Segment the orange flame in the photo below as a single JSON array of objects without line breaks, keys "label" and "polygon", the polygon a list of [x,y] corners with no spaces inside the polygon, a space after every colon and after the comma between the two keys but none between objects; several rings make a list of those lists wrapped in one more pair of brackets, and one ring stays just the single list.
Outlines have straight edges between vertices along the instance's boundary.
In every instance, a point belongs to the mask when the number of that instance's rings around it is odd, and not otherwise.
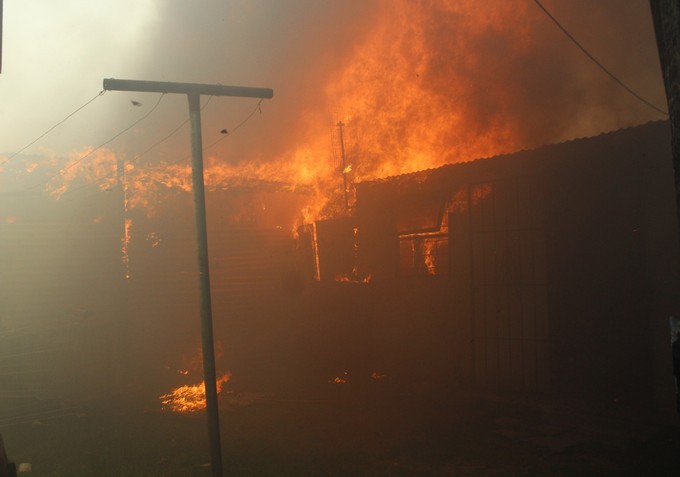
[{"label": "orange flame", "polygon": [[[526,142],[532,140],[544,142],[549,131],[540,131],[544,136],[527,134],[524,116],[511,112],[523,105],[512,93],[521,81],[533,78],[531,71],[518,70],[517,65],[526,65],[532,54],[546,55],[546,47],[536,42],[531,33],[542,18],[527,5],[499,2],[489,5],[474,1],[438,0],[424,3],[405,0],[383,0],[371,16],[372,21],[353,42],[352,49],[318,87],[322,101],[299,113],[300,120],[287,148],[265,154],[259,151],[250,157],[230,157],[227,149],[206,156],[204,173],[207,191],[249,185],[265,185],[270,188],[294,192],[305,198],[297,216],[280,225],[294,232],[300,226],[321,219],[349,213],[345,193],[352,192],[357,182],[382,178],[532,146]],[[158,162],[152,166],[134,161],[124,164],[125,209],[142,208],[153,215],[155,206],[169,191],[191,191],[191,168],[188,163]],[[110,150],[101,149],[81,162],[82,152],[73,156],[67,169],[49,184],[54,196],[62,195],[76,176],[98,184],[102,190],[110,189],[115,183],[116,158]],[[343,124],[342,162],[337,134],[332,127],[339,121]],[[507,17],[523,17],[523,22],[508,28]],[[499,49],[504,53],[487,59],[485,54]],[[332,119],[317,112],[334,110]],[[488,63],[498,61],[498,67]]]},{"label": "orange flame", "polygon": [[333,378],[328,381],[331,384],[337,384],[335,385],[345,384],[349,382],[349,374],[347,371],[343,371],[340,375]]},{"label": "orange flame", "polygon": [[[161,395],[160,398],[163,409],[175,412],[194,412],[206,408],[205,385],[204,381],[196,385],[185,385],[177,388],[167,394]],[[233,373],[229,372],[224,374],[216,380],[217,393],[220,393],[224,384],[230,380]]]},{"label": "orange flame", "polygon": [[423,257],[424,263],[427,269],[427,275],[433,275],[436,273],[435,260],[435,256],[433,251],[435,247],[435,242],[426,240],[423,240]]},{"label": "orange flame", "polygon": [[[104,148],[95,150],[91,146],[81,151],[75,151],[71,153],[69,159],[56,176],[52,177],[45,185],[46,190],[54,199],[59,199],[69,188],[76,179],[81,179],[88,183],[96,183],[100,191],[108,191],[116,184],[116,155],[114,151]],[[36,169],[35,164],[31,164],[28,169],[32,171]]]},{"label": "orange flame", "polygon": [[370,283],[372,277],[370,273],[365,278],[357,278],[347,275],[337,274],[334,278],[336,282],[355,283],[363,283],[365,284]]},{"label": "orange flame", "polygon": [[131,239],[131,232],[133,223],[131,218],[126,217],[124,221],[124,228],[123,235],[121,238],[121,251],[122,261],[125,268],[125,278],[130,279],[131,277],[129,267],[129,247]]},{"label": "orange flame", "polygon": [[[508,109],[515,101],[508,89],[514,86],[487,72],[496,70],[483,61],[487,41],[504,46],[505,57],[497,58],[507,75],[513,60],[521,61],[542,48],[530,35],[541,17],[526,6],[500,2],[483,6],[474,1],[434,0],[426,5],[406,0],[380,1],[372,24],[355,40],[352,51],[319,88],[324,92],[321,104],[300,113],[302,134],[293,136],[288,150],[270,155],[225,161],[223,152],[206,157],[205,182],[208,190],[258,183],[304,192],[309,198],[303,212],[307,223],[342,212],[345,178],[351,189],[353,183],[426,169],[449,163],[511,151],[523,146],[525,124],[518,119],[509,120]],[[169,189],[191,191],[191,167],[187,164],[159,164],[151,168],[128,163],[125,168],[130,190],[130,207],[151,207],[154,197]],[[79,154],[72,159],[73,165],[62,174],[64,180],[70,180],[78,173],[102,180],[98,168],[112,152],[103,149],[95,152],[94,157],[76,164]],[[342,121],[346,165],[342,166],[337,135],[330,126]],[[495,88],[484,88],[475,78],[496,77]],[[505,18],[520,15],[524,23],[508,28]],[[328,118],[315,111],[336,111],[334,118]],[[531,73],[514,71],[526,78]],[[112,181],[103,181],[102,186],[111,186]]]}]

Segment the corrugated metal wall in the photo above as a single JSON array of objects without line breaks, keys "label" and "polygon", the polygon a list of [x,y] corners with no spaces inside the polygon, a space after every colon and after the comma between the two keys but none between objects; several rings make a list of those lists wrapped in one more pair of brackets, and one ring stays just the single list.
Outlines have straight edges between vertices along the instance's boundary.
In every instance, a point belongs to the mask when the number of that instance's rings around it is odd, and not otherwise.
[{"label": "corrugated metal wall", "polygon": [[531,177],[487,182],[470,185],[469,231],[471,243],[473,339],[475,381],[479,384],[492,387],[533,390],[547,389],[549,385],[548,304],[545,235],[541,208],[542,192]]}]

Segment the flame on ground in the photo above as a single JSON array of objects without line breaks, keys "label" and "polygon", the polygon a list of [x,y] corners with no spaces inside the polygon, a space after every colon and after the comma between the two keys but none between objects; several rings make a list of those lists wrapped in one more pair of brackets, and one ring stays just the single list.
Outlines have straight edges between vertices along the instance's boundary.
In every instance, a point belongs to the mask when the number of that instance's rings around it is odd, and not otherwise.
[{"label": "flame on ground", "polygon": [[[159,399],[161,400],[162,408],[173,412],[195,412],[206,408],[205,385],[204,381],[196,385],[185,385],[177,388],[167,394],[161,395]],[[217,393],[220,393],[224,384],[228,382],[233,373],[229,372],[224,374],[216,380]]]},{"label": "flame on ground", "polygon": [[133,224],[132,219],[127,216],[124,220],[124,225],[123,234],[121,238],[121,256],[123,264],[125,268],[125,279],[131,279],[129,264],[129,247],[131,239],[131,232]]},{"label": "flame on ground", "polygon": [[370,283],[372,276],[369,274],[363,278],[359,278],[355,276],[348,275],[337,274],[334,278],[336,282],[353,283],[361,283],[365,284]]},{"label": "flame on ground", "polygon": [[347,371],[343,371],[340,375],[333,378],[328,381],[328,383],[333,384],[339,385],[341,384],[345,384],[349,382],[349,374]]}]

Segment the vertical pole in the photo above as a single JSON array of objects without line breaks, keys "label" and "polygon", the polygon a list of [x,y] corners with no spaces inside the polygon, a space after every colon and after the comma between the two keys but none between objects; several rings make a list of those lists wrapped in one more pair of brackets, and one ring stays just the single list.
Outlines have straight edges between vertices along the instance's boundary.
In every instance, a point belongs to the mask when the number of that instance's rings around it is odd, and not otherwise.
[{"label": "vertical pole", "polygon": [[343,130],[344,124],[341,120],[337,125],[339,129],[340,139],[341,152],[342,168],[343,182],[344,192],[344,196],[346,207],[349,210],[348,188],[346,166],[345,152]]},{"label": "vertical pole", "polygon": [[677,212],[677,220],[680,225],[680,2],[676,0],[650,0],[650,5],[666,94],[669,113],[669,118],[671,133],[675,189]]},{"label": "vertical pole", "polygon": [[475,276],[474,269],[475,265],[473,247],[474,247],[473,226],[473,214],[472,183],[467,183],[467,203],[468,221],[467,226],[468,230],[469,278],[470,308],[471,344],[471,355],[472,381],[473,385],[477,385],[480,381],[477,376],[477,358],[476,354],[477,350],[476,333],[476,312],[475,307],[476,303],[475,298]]},{"label": "vertical pole", "polygon": [[0,0],[0,73],[2,69],[2,48],[3,28],[3,0]]},{"label": "vertical pole", "polygon": [[[676,219],[680,227],[680,0],[650,0],[650,6],[668,107],[671,138],[671,147],[674,177],[676,212]],[[671,365],[670,353],[667,347],[668,339],[668,329],[665,323],[667,314],[663,320],[657,319],[653,327],[655,347],[654,351],[656,370],[661,372],[656,372],[655,389],[657,409],[666,409],[669,418],[675,405],[672,401],[673,392],[670,386]]]},{"label": "vertical pole", "polygon": [[202,151],[200,107],[200,93],[191,92],[187,94],[191,127],[192,168],[193,195],[195,210],[196,234],[197,243],[200,301],[200,308],[202,340],[203,366],[210,447],[211,465],[213,477],[222,477],[221,443],[217,402],[216,377],[213,334],[209,271],[206,216]]}]

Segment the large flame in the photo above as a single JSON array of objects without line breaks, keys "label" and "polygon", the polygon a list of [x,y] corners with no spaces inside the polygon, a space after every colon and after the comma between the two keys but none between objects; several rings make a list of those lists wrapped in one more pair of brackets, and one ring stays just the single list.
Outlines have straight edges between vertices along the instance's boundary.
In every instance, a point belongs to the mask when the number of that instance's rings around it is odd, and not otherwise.
[{"label": "large flame", "polygon": [[[508,2],[481,3],[475,1],[440,0],[432,2],[384,1],[375,23],[355,46],[354,51],[338,73],[324,86],[327,105],[341,114],[343,143],[328,154],[327,123],[320,117],[315,117],[308,126],[309,135],[291,154],[292,161],[308,163],[304,158],[330,157],[324,183],[334,183],[337,191],[342,171],[354,181],[374,179],[435,167],[447,163],[487,156],[517,149],[525,139],[525,126],[518,118],[510,122],[505,114],[513,102],[513,84],[492,82],[506,80],[499,73],[508,68],[508,62],[527,55],[538,48],[529,34],[537,15],[521,15],[524,21],[509,28],[504,18],[518,15],[517,9],[526,10],[529,6]],[[502,57],[485,58],[485,53],[493,47],[484,43],[489,42],[504,50]],[[346,151],[344,171],[337,156],[339,150]],[[525,78],[529,72],[518,71],[517,78]],[[486,62],[504,60],[494,67]],[[498,74],[491,79],[487,73],[496,70]]]},{"label": "large flame", "polygon": [[[358,21],[353,36],[337,61],[324,63],[324,69],[309,68],[317,92],[310,103],[304,103],[293,115],[284,140],[272,141],[278,149],[256,149],[249,154],[230,149],[228,140],[218,148],[205,151],[205,179],[207,191],[264,185],[271,190],[293,191],[304,198],[297,215],[281,226],[295,232],[301,224],[350,213],[355,182],[387,177],[560,140],[585,115],[575,114],[574,104],[586,80],[563,81],[572,66],[564,54],[555,55],[555,43],[538,40],[554,29],[531,2],[480,2],[472,0],[381,0],[367,8],[366,21]],[[101,190],[110,190],[122,177],[114,171],[124,159],[125,210],[139,208],[152,215],[165,195],[174,191],[185,192],[191,190],[191,167],[188,160],[160,153],[156,160],[118,158],[112,150],[99,149],[86,158],[87,149],[71,156],[66,168],[47,185],[54,197],[65,193],[76,177],[96,183]],[[268,104],[261,105],[266,116]],[[556,107],[565,107],[555,115]]]}]

